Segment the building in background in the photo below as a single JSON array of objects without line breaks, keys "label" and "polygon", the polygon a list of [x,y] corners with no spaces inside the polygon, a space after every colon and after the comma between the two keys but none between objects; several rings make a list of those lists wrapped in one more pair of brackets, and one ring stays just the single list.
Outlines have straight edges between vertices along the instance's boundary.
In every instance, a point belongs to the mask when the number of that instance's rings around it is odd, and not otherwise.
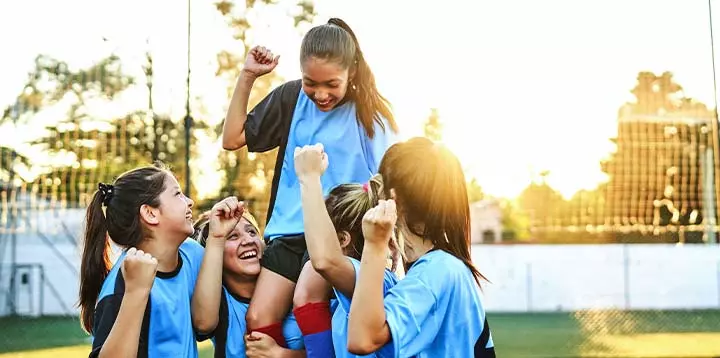
[{"label": "building in background", "polygon": [[471,236],[471,241],[473,244],[482,243],[500,243],[502,240],[502,210],[498,202],[493,199],[484,199],[470,204]]}]

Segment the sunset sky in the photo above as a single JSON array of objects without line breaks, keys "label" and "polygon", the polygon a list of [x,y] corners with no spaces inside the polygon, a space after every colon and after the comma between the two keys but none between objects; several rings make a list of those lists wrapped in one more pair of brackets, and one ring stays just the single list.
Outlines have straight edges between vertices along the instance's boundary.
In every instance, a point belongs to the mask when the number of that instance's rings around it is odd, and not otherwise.
[{"label": "sunset sky", "polygon": [[[405,137],[419,135],[432,106],[437,108],[445,125],[445,143],[460,157],[469,176],[474,176],[489,194],[514,197],[539,171],[550,170],[549,182],[568,197],[580,188],[591,188],[604,179],[597,162],[613,149],[608,140],[615,132],[618,107],[628,100],[638,71],[672,71],[687,94],[713,107],[713,82],[707,0],[510,0],[502,1],[316,0],[317,24],[331,16],[344,18],[355,31],[382,92],[391,100]],[[161,0],[149,1],[68,0],[64,1],[38,0],[0,2],[0,46],[3,50],[3,65],[0,69],[0,106],[4,107],[14,99],[23,84],[37,54],[46,53],[76,66],[87,66],[113,51],[119,54],[127,71],[139,77],[148,38],[156,67],[156,110],[180,119],[184,114],[186,50],[186,2]],[[227,26],[210,1],[192,0],[192,55],[194,111],[204,113],[216,123],[224,116],[226,83],[214,77],[216,53],[223,49],[242,49],[231,40]],[[301,34],[290,26],[283,9],[254,21],[253,43],[266,45],[282,56],[278,72],[288,79],[299,78],[298,52]],[[30,138],[54,114],[44,114],[29,124],[31,130],[13,131],[11,125],[0,126],[0,142],[17,143]],[[101,111],[108,116],[145,103],[145,89],[139,88]],[[201,169],[203,183],[210,187],[218,181],[212,165]],[[201,142],[204,159],[216,156],[220,146],[216,143]]]}]

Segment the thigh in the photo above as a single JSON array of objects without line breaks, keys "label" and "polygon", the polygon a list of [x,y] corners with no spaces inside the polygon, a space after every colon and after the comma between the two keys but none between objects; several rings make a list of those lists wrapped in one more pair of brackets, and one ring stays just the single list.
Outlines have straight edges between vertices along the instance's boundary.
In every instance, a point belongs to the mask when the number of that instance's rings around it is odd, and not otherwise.
[{"label": "thigh", "polygon": [[308,303],[315,302],[326,302],[330,300],[331,285],[318,273],[314,269],[311,262],[307,262],[304,266],[300,274],[294,294],[293,303],[295,307],[300,307]]}]

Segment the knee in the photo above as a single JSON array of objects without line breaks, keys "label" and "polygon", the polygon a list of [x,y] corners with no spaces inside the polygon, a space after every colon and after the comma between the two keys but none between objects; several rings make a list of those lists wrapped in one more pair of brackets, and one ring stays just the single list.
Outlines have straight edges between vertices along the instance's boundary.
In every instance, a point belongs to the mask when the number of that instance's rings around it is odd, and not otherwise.
[{"label": "knee", "polygon": [[293,300],[293,304],[294,308],[301,307],[313,301],[313,298],[310,291],[306,287],[302,285],[298,285],[294,292]]},{"label": "knee", "polygon": [[312,265],[310,261],[306,262],[301,271],[301,273],[295,288],[293,296],[293,308],[301,307],[312,301],[311,293],[311,283],[308,279],[312,277],[312,273],[313,269]]}]

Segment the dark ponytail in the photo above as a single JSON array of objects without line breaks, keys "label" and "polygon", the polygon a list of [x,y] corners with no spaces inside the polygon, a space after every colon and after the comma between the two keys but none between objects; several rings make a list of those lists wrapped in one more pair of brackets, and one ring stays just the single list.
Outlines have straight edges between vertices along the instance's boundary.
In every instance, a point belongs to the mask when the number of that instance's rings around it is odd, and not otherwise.
[{"label": "dark ponytail", "polygon": [[[86,212],[86,218],[83,249],[81,261],[79,300],[78,305],[80,309],[82,327],[87,333],[92,333],[93,325],[94,309],[104,281],[108,274],[111,266],[109,255],[109,238],[119,245],[127,248],[136,246],[143,240],[144,232],[139,215],[141,206],[146,205],[156,208],[160,206],[159,197],[165,189],[165,180],[170,173],[159,164],[157,166],[138,168],[120,175],[113,185],[99,184],[98,189],[94,194]],[[103,206],[107,207],[103,214]]]},{"label": "dark ponytail", "polygon": [[378,123],[384,130],[388,130],[380,118],[385,118],[393,131],[397,132],[398,128],[388,100],[380,94],[376,86],[374,75],[366,61],[357,39],[351,28],[342,20],[338,18],[331,18],[327,24],[312,28],[304,37],[301,48],[301,63],[312,57],[337,61],[345,68],[353,69],[356,73],[349,83],[346,96],[356,104],[356,116],[370,138],[374,137],[374,122]]},{"label": "dark ponytail", "polygon": [[103,194],[98,190],[93,196],[86,214],[86,228],[84,238],[84,243],[80,275],[80,285],[79,302],[81,321],[84,330],[89,333],[92,333],[93,323],[94,307],[104,281],[109,271],[111,265],[109,255],[109,242],[107,239],[107,226],[102,208],[103,202]]}]

